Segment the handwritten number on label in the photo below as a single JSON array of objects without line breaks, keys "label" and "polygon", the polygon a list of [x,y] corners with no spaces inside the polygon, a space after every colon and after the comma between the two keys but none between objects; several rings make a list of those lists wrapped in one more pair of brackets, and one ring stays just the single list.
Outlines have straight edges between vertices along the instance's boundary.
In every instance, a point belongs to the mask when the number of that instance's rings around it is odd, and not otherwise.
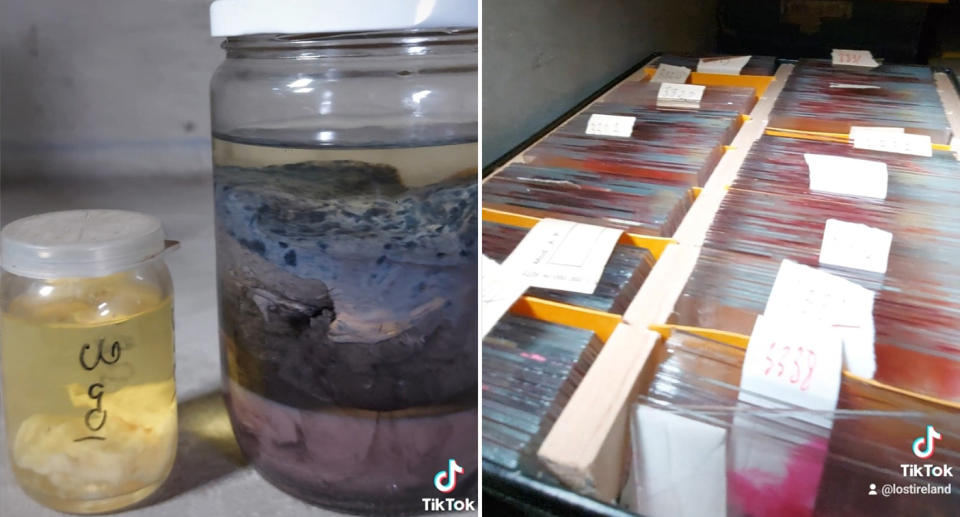
[{"label": "handwritten number on label", "polygon": [[[88,429],[92,431],[99,431],[105,424],[107,417],[107,412],[102,409],[102,398],[104,390],[104,385],[100,383],[95,383],[90,386],[88,390],[88,394],[90,398],[96,401],[96,407],[87,412],[85,418],[85,423]],[[99,423],[94,424],[96,417],[99,416]]]},{"label": "handwritten number on label", "polygon": [[[801,391],[806,391],[810,385],[816,364],[816,354],[813,350],[802,347],[797,347],[792,361],[793,369],[788,369],[785,365],[785,361],[790,361],[792,347],[786,345],[779,349],[776,342],[772,342],[765,358],[767,366],[764,372],[764,376],[770,376],[780,379],[788,372],[787,382],[792,385],[797,385]],[[800,364],[805,360],[805,367]]]},{"label": "handwritten number on label", "polygon": [[780,358],[778,362],[778,366],[779,368],[777,373],[777,377],[781,377],[784,372],[784,368],[783,361],[789,354],[790,348],[789,346],[785,346],[782,351]]},{"label": "handwritten number on label", "polygon": [[857,54],[853,54],[844,52],[838,54],[837,61],[841,64],[855,64],[860,63],[861,55]]},{"label": "handwritten number on label", "polygon": [[763,374],[768,376],[774,364],[771,357],[776,347],[776,343],[772,342],[768,351],[766,358],[768,365]]},{"label": "handwritten number on label", "polygon": [[[97,342],[95,358],[93,355],[94,347],[88,343],[82,344],[79,355],[79,364],[85,371],[92,371],[102,363],[109,366],[117,363],[121,357],[121,345],[119,341],[115,341],[110,345],[106,355],[104,349],[105,339],[101,339]],[[96,406],[85,413],[84,424],[90,431],[97,432],[103,428],[107,420],[107,412],[103,407],[102,399],[106,386],[101,382],[97,382],[90,385],[87,392],[90,399],[96,402]],[[105,440],[105,437],[97,436],[87,436],[73,440],[77,442],[89,440]],[[102,381],[105,376],[100,376]]]},{"label": "handwritten number on label", "polygon": [[121,353],[121,347],[119,341],[114,341],[109,350],[109,356],[104,356],[104,340],[102,339],[98,342],[97,349],[97,353],[95,361],[91,365],[86,358],[89,355],[86,353],[94,348],[89,344],[84,344],[81,348],[79,358],[81,366],[86,370],[90,371],[97,367],[101,361],[105,364],[112,365],[119,361]]},{"label": "handwritten number on label", "polygon": [[807,361],[808,369],[808,373],[806,377],[800,385],[801,391],[805,391],[809,388],[813,375],[816,364],[816,354],[814,350],[808,350]]},{"label": "handwritten number on label", "polygon": [[793,361],[794,369],[794,373],[789,379],[791,384],[797,383],[800,379],[800,373],[801,368],[799,364],[799,360],[803,353],[803,346],[797,348],[797,354]]}]

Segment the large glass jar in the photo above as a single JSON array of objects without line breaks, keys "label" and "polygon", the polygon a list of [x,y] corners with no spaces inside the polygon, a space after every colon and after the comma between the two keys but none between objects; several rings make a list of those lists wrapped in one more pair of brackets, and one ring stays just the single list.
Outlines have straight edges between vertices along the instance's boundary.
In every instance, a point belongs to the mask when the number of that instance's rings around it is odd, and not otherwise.
[{"label": "large glass jar", "polygon": [[10,223],[2,232],[2,276],[0,280],[0,344],[7,445],[15,478],[27,494],[44,505],[68,513],[100,513],[117,510],[141,501],[160,487],[172,469],[177,447],[177,411],[174,375],[173,296],[171,276],[163,260],[164,236],[159,219],[142,214],[113,210],[75,210],[33,216]]},{"label": "large glass jar", "polygon": [[212,79],[217,258],[223,380],[231,419],[239,444],[261,474],[278,487],[308,501],[350,511],[423,511],[423,497],[450,497],[434,488],[434,478],[453,458],[469,478],[477,469],[477,29],[419,28],[360,32],[232,35],[222,44],[228,55]]}]

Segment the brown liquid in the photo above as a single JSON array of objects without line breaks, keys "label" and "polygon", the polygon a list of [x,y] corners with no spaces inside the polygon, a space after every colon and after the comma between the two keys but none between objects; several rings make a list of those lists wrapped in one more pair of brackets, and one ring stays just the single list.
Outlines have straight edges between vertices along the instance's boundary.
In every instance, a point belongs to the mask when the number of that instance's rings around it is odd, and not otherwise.
[{"label": "brown liquid", "polygon": [[477,471],[476,342],[476,143],[379,149],[296,148],[214,140],[218,268],[224,376],[228,407],[238,443],[260,473],[277,487],[308,501],[353,512],[407,512],[423,510],[422,498],[443,495],[434,487],[433,478],[453,457],[469,476]]}]

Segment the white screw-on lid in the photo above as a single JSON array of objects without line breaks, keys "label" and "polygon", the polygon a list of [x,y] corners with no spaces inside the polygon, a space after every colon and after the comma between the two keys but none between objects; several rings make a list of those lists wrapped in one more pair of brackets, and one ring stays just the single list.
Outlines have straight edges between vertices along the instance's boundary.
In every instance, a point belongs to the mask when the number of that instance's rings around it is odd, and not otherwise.
[{"label": "white screw-on lid", "polygon": [[5,270],[16,275],[33,278],[95,277],[123,271],[158,255],[165,250],[164,232],[158,218],[139,213],[117,210],[72,210],[30,216],[10,223],[0,232],[0,265]]},{"label": "white screw-on lid", "polygon": [[478,0],[216,0],[210,7],[212,37],[224,37],[257,34],[299,34],[388,30],[394,29],[465,28],[478,27]]}]

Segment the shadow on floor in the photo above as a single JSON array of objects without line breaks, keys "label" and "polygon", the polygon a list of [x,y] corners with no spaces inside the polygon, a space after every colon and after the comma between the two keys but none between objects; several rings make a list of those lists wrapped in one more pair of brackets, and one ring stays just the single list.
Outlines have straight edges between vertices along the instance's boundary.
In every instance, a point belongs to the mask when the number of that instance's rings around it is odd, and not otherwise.
[{"label": "shadow on floor", "polygon": [[177,457],[171,473],[164,485],[154,494],[136,507],[140,508],[150,506],[167,500],[225,477],[247,466],[247,462],[237,444],[233,434],[228,414],[221,393],[217,391],[179,403],[179,428]]}]

